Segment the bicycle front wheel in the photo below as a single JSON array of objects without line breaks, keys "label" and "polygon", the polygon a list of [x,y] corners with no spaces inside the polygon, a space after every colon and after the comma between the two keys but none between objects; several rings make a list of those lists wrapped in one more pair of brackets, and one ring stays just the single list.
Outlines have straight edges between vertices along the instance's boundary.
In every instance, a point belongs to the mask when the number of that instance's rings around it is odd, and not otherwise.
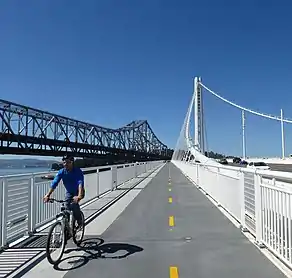
[{"label": "bicycle front wheel", "polygon": [[53,224],[49,231],[47,240],[46,251],[47,260],[52,264],[54,265],[60,262],[64,252],[66,240],[65,229],[65,227],[61,221],[57,221],[57,222]]}]

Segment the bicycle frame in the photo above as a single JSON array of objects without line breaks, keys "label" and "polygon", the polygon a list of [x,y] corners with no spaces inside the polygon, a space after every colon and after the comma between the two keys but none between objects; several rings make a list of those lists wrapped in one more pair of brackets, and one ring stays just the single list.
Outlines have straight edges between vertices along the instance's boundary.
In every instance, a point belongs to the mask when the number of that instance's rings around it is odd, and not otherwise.
[{"label": "bicycle frame", "polygon": [[72,234],[72,226],[73,212],[65,207],[65,205],[64,205],[66,201],[62,200],[50,199],[49,202],[57,202],[62,204],[61,207],[61,212],[56,215],[56,220],[62,222],[65,226],[65,231],[67,230],[71,236]]}]

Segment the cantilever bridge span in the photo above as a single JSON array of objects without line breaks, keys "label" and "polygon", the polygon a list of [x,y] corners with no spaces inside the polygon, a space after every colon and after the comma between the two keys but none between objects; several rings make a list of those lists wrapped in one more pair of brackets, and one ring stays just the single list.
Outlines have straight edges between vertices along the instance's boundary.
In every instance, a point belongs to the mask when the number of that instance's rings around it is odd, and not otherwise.
[{"label": "cantilever bridge span", "polygon": [[172,155],[173,151],[160,141],[151,128],[148,122],[144,120],[133,121],[127,125],[117,129],[107,128],[73,119],[10,102],[4,100],[0,100],[0,150],[2,154],[42,155],[47,156],[59,156],[65,153],[70,152],[78,157],[93,157],[132,160],[145,160],[170,159]]}]

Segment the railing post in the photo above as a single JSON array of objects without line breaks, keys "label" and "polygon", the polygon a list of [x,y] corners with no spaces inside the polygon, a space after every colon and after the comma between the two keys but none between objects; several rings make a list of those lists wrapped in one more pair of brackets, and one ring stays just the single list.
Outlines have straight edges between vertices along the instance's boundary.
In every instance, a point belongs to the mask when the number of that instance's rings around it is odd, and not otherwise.
[{"label": "railing post", "polygon": [[198,188],[199,186],[199,166],[197,162],[196,167],[196,182]]},{"label": "railing post", "polygon": [[7,178],[4,178],[3,181],[3,200],[3,204],[2,209],[3,207],[2,216],[2,220],[1,233],[2,243],[2,247],[5,247],[7,243],[7,222],[8,198],[8,189]]},{"label": "railing post", "polygon": [[96,186],[97,192],[97,196],[98,198],[100,194],[99,181],[99,170],[97,167],[96,174]]},{"label": "railing post", "polygon": [[215,187],[217,198],[217,205],[220,209],[221,205],[219,200],[220,190],[220,186],[219,184],[220,180],[219,182],[220,169],[219,167],[215,167],[217,168],[216,175],[216,183]]},{"label": "railing post", "polygon": [[256,243],[260,248],[264,248],[265,246],[262,242],[262,210],[261,185],[261,181],[262,177],[255,171],[254,177],[255,193],[255,208],[256,228]]},{"label": "railing post", "polygon": [[112,190],[116,189],[117,185],[117,166],[112,166]]},{"label": "railing post", "polygon": [[240,185],[240,198],[241,206],[240,204],[241,210],[241,218],[240,229],[243,231],[241,232],[246,232],[248,231],[246,227],[245,218],[245,184],[245,179],[244,172],[240,170],[240,181],[239,179]]},{"label": "railing post", "polygon": [[136,171],[135,164],[136,163],[132,164],[131,169],[132,169],[131,176],[133,178],[137,177],[136,176]]},{"label": "railing post", "polygon": [[138,164],[139,163],[135,162],[135,177],[138,177]]},{"label": "railing post", "polygon": [[34,180],[34,176],[32,173],[32,177],[31,175],[29,183],[28,185],[29,193],[29,198],[28,202],[29,206],[28,217],[28,235],[31,235],[34,231],[35,224],[36,206],[35,193],[34,195],[35,189]]},{"label": "railing post", "polygon": [[[4,226],[3,217],[4,210],[3,201],[3,179],[1,179],[0,182],[0,227],[2,228]],[[0,236],[0,251],[2,247],[2,236]],[[1,232],[2,234],[2,229]]]}]

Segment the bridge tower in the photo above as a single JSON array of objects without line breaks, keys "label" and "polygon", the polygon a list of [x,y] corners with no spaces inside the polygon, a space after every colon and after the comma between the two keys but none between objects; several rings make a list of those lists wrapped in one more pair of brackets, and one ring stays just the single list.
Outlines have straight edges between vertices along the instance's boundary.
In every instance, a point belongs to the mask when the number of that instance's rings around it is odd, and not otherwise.
[{"label": "bridge tower", "polygon": [[194,143],[196,150],[197,150],[203,154],[205,154],[204,137],[204,131],[203,110],[202,87],[200,86],[201,78],[199,77],[195,77],[194,82],[194,93],[195,97],[194,102]]}]

